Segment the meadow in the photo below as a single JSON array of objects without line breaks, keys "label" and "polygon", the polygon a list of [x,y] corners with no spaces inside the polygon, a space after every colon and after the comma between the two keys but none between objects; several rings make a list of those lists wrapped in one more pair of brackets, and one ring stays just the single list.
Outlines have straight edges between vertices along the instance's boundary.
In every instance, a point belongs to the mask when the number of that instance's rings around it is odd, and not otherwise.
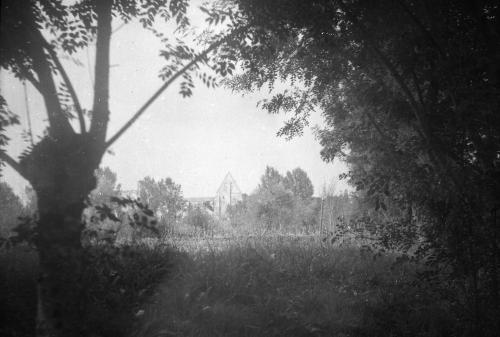
[{"label": "meadow", "polygon": [[316,235],[271,235],[248,237],[200,237],[196,240],[171,239],[170,244],[186,254],[177,265],[168,280],[160,285],[148,303],[137,313],[141,316],[139,328],[135,331],[134,336],[450,336],[455,334],[453,319],[450,314],[448,302],[440,300],[442,292],[423,283],[418,276],[425,269],[394,253],[380,254],[354,244],[334,245]]},{"label": "meadow", "polygon": [[[81,322],[88,325],[92,336],[137,336],[160,337],[189,336],[457,336],[457,324],[450,308],[451,302],[443,300],[442,289],[434,288],[418,277],[426,269],[394,253],[378,253],[354,243],[334,244],[318,235],[296,235],[270,234],[249,236],[186,235],[172,236],[163,241],[119,249],[111,248],[93,248],[94,262],[89,268],[84,281],[88,283],[89,315]],[[3,336],[30,336],[33,332],[35,305],[36,256],[25,247],[3,252],[1,263],[2,277],[1,302],[9,316],[1,331]]]}]

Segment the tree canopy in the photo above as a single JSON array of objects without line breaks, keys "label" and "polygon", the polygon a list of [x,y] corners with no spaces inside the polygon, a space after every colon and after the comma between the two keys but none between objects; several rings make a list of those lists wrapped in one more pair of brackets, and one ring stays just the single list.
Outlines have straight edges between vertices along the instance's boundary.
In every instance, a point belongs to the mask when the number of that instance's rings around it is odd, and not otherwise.
[{"label": "tree canopy", "polygon": [[181,185],[177,184],[169,177],[158,181],[148,176],[138,182],[138,195],[141,201],[145,203],[150,207],[152,211],[159,215],[168,225],[172,225],[180,216],[185,205],[185,201],[182,195]]},{"label": "tree canopy", "polygon": [[260,227],[265,229],[291,231],[296,230],[300,231],[312,229],[316,223],[316,218],[319,211],[319,205],[312,196],[313,192],[312,184],[306,172],[299,167],[291,171],[287,171],[285,177],[275,168],[267,166],[264,173],[261,177],[261,182],[255,191],[248,196],[244,198],[242,202],[230,208],[230,218],[232,223],[237,225],[245,224],[251,227]]},{"label": "tree canopy", "polygon": [[[244,74],[229,83],[235,90],[249,90],[283,81],[295,85],[295,89],[278,93],[262,105],[270,112],[286,111],[295,114],[279,133],[290,136],[299,132],[305,126],[311,109],[320,108],[324,114],[327,127],[317,131],[323,146],[322,156],[326,161],[338,157],[346,159],[352,169],[349,175],[352,183],[364,189],[382,191],[393,189],[395,198],[412,190],[416,199],[421,191],[445,183],[459,191],[464,183],[476,187],[486,180],[497,181],[499,139],[496,134],[500,123],[497,117],[498,96],[498,8],[493,1],[481,1],[474,4],[458,1],[435,3],[404,1],[383,1],[372,3],[361,1],[314,1],[306,4],[299,1],[278,1],[268,4],[264,1],[236,1],[252,28],[255,44],[241,52]],[[486,184],[479,189],[490,199],[498,190],[497,184]]]},{"label": "tree canopy", "polygon": [[300,168],[295,168],[294,170],[287,172],[284,178],[284,184],[287,189],[291,190],[296,197],[300,198],[305,200],[311,198],[313,196],[314,190],[312,183],[308,176],[306,172]]},{"label": "tree canopy", "polygon": [[[349,164],[349,172],[344,176],[382,213],[390,206],[399,208],[399,215],[389,222],[418,228],[428,253],[438,257],[434,261],[453,265],[456,272],[464,272],[472,279],[482,278],[484,284],[498,284],[498,258],[490,258],[498,253],[498,215],[500,188],[500,118],[498,112],[500,100],[500,7],[497,1],[422,1],[400,0],[366,1],[358,0],[310,1],[290,1],[234,0],[226,3],[237,8],[250,28],[248,47],[238,53],[243,73],[228,82],[229,87],[239,91],[250,91],[269,87],[274,91],[261,105],[271,113],[284,112],[292,116],[278,134],[289,137],[300,134],[309,121],[309,115],[315,108],[322,111],[326,126],[316,131],[323,148],[321,155],[327,162],[339,157]],[[482,287],[476,283],[476,303],[479,286],[499,303],[498,287]],[[289,84],[287,90],[280,90],[279,82]]]},{"label": "tree canopy", "polygon": [[419,206],[421,211],[436,219],[458,212],[467,211],[469,226],[478,221],[488,228],[493,221],[491,210],[498,208],[497,197],[500,193],[499,175],[500,123],[497,112],[499,103],[499,54],[498,5],[493,1],[442,1],[438,3],[390,0],[373,2],[359,1],[277,1],[273,2],[243,0],[230,2],[239,8],[250,28],[251,43],[238,53],[244,73],[227,82],[235,90],[253,90],[283,82],[290,84],[293,89],[276,92],[261,105],[271,113],[287,112],[293,115],[279,133],[286,136],[298,135],[308,122],[308,116],[313,109],[322,109],[327,126],[316,130],[323,148],[321,155],[328,162],[338,157],[347,161],[350,169],[347,177],[351,183],[382,207],[389,201],[402,207]]}]

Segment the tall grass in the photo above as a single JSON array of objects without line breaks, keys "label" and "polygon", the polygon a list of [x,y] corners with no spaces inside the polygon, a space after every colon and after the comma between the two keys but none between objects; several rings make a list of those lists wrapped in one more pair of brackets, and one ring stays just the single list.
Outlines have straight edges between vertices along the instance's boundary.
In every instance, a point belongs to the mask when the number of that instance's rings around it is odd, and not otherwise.
[{"label": "tall grass", "polygon": [[141,328],[135,331],[135,336],[441,336],[452,335],[453,324],[444,303],[436,302],[428,288],[418,286],[416,275],[418,266],[389,254],[381,256],[356,247],[334,247],[312,237],[295,237],[275,236],[270,238],[262,238],[224,240],[207,238],[194,242],[176,243],[189,251],[190,259],[184,261],[168,281],[160,287],[157,294],[145,308]]},{"label": "tall grass", "polygon": [[[81,321],[88,327],[89,335],[102,336],[166,337],[171,336],[427,336],[459,336],[451,302],[437,295],[440,290],[420,281],[418,274],[426,269],[395,254],[377,254],[353,245],[335,246],[315,235],[285,235],[278,233],[260,233],[230,236],[200,234],[196,236],[173,235],[168,238],[168,244],[123,246],[90,246],[88,252],[89,260],[88,269],[82,282],[86,282],[88,313]],[[0,336],[34,336],[37,263],[36,253],[23,247],[0,252],[0,301],[1,309]]]}]

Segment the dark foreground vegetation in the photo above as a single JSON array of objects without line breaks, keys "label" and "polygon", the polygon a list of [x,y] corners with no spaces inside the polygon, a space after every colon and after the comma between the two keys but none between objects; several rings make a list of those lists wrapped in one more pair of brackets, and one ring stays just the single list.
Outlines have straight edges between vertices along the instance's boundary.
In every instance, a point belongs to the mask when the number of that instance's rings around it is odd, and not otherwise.
[{"label": "dark foreground vegetation", "polygon": [[[78,322],[83,336],[422,336],[495,336],[498,326],[495,302],[484,292],[470,291],[471,281],[456,273],[453,267],[438,258],[415,226],[398,224],[392,209],[374,209],[359,193],[336,195],[327,193],[321,198],[312,198],[312,189],[305,198],[286,186],[284,177],[268,166],[263,174],[259,187],[242,201],[230,207],[225,218],[216,217],[208,209],[186,205],[179,185],[150,181],[150,188],[140,190],[153,205],[155,212],[138,200],[122,197],[115,174],[107,168],[97,172],[98,188],[91,193],[90,201],[98,205],[85,210],[86,225],[82,238],[85,254],[83,275],[78,280],[81,290]],[[0,197],[11,202],[0,205],[0,210],[9,210],[10,217],[1,226],[10,235],[0,251],[0,301],[4,314],[0,332],[4,336],[30,336],[35,334],[39,267],[38,256],[32,244],[37,237],[33,219],[22,216],[33,213],[35,202],[31,201],[25,206],[14,196],[9,186],[3,184]],[[304,172],[301,186],[312,186]],[[476,284],[478,289],[491,286],[487,284]],[[161,209],[169,210],[164,217]]]},{"label": "dark foreground vegetation", "polygon": [[[91,262],[82,281],[86,286],[87,307],[81,311],[81,324],[86,326],[87,336],[385,336],[464,336],[473,331],[472,311],[464,305],[460,287],[444,282],[445,275],[430,269],[400,254],[390,253],[378,253],[354,243],[334,244],[317,236],[274,235],[265,237],[220,239],[200,236],[196,237],[171,239],[169,243],[185,251],[181,253],[163,247],[143,245],[114,248],[108,245],[93,247],[88,251]],[[33,336],[35,327],[37,260],[35,253],[27,247],[19,247],[1,253],[0,296],[4,320],[0,333],[4,336]]]},{"label": "dark foreground vegetation", "polygon": [[335,247],[314,237],[277,237],[255,239],[231,240],[221,247],[214,248],[214,242],[206,242],[212,249],[194,252],[168,283],[163,285],[152,303],[147,306],[139,336],[270,336],[452,336],[461,328],[450,310],[454,304],[443,297],[438,289],[419,281],[418,273],[424,269],[392,254],[378,255],[355,246]]},{"label": "dark foreground vegetation", "polygon": [[[80,317],[79,321],[85,336],[126,336],[134,326],[137,312],[162,280],[167,277],[178,255],[165,247],[149,247],[140,245],[116,247],[109,245],[89,247],[86,251],[86,267],[79,285],[86,291],[80,295],[85,306],[79,309]],[[37,280],[39,269],[37,253],[31,248],[24,245],[0,252],[0,296],[2,316],[0,327],[0,336],[35,336],[37,302]]]}]

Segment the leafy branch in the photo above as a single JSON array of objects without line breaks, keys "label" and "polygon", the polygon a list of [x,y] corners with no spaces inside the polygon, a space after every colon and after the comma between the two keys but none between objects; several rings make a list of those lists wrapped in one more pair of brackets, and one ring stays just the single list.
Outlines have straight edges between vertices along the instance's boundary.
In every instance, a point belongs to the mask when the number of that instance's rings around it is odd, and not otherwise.
[{"label": "leafy branch", "polygon": [[80,104],[78,97],[70,79],[60,61],[54,49],[42,36],[41,38],[44,47],[48,52],[56,66],[57,70],[58,70],[62,77],[66,87],[71,97],[76,111],[79,119],[80,129],[81,133],[85,133],[86,129],[83,111]]},{"label": "leafy branch", "polygon": [[108,148],[133,125],[133,124],[146,110],[174,81],[185,74],[189,70],[199,62],[205,60],[206,56],[211,52],[217,48],[235,35],[245,29],[244,27],[236,30],[210,45],[208,48],[199,54],[187,64],[168,79],[144,104],[132,117],[132,118],[123,125],[106,143],[104,149]]},{"label": "leafy branch", "polygon": [[26,178],[25,172],[24,171],[19,163],[17,162],[11,157],[6,153],[4,151],[0,151],[0,159],[8,164],[17,172],[22,176],[25,178]]}]

